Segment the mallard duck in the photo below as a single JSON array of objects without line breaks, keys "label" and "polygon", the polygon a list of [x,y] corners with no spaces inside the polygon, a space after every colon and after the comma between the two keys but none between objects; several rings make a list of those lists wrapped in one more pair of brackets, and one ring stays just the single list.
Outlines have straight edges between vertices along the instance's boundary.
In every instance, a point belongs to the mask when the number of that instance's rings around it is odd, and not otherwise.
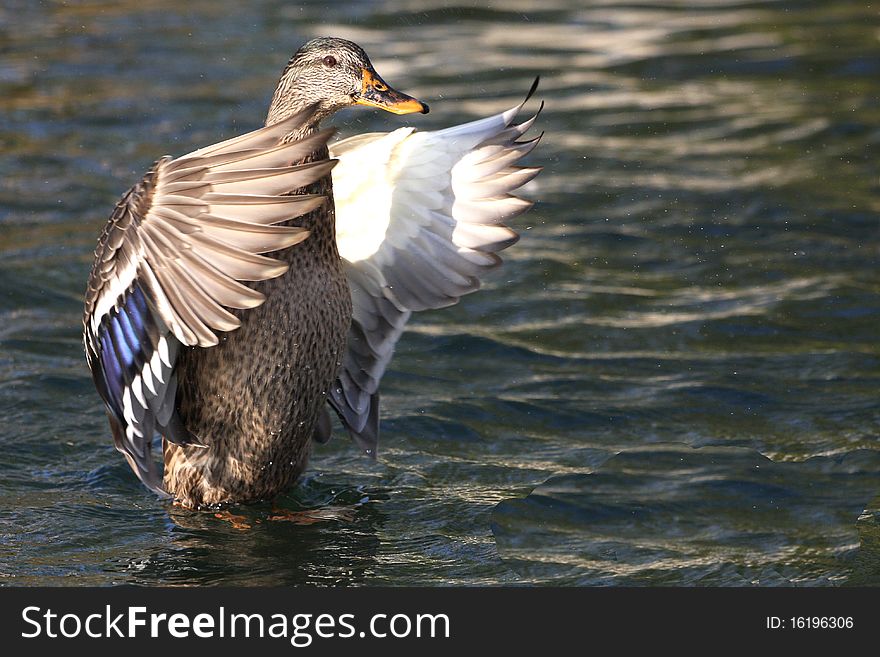
[{"label": "mallard duck", "polygon": [[[479,287],[481,276],[501,263],[497,254],[519,238],[504,222],[532,205],[510,193],[537,175],[539,168],[514,166],[540,139],[520,140],[536,118],[514,124],[522,104],[501,114],[439,131],[398,130],[357,136],[326,146],[333,130],[321,130],[320,122],[344,106],[365,105],[400,114],[429,112],[427,105],[386,85],[361,47],[341,38],[318,38],[307,43],[291,57],[275,90],[264,128],[175,158],[163,157],[121,198],[99,238],[85,300],[84,346],[95,385],[105,404],[115,445],[147,488],[185,507],[270,500],[288,488],[305,468],[313,444],[330,438],[332,409],[364,452],[375,457],[379,430],[379,383],[411,312],[448,306]],[[155,435],[162,436],[164,475],[150,453]]]}]

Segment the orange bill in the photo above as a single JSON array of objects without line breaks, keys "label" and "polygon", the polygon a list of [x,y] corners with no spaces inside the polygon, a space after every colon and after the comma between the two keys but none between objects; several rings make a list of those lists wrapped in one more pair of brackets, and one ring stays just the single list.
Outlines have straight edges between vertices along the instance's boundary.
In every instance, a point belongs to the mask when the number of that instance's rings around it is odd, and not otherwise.
[{"label": "orange bill", "polygon": [[421,102],[388,86],[375,71],[368,69],[363,69],[362,90],[356,100],[356,104],[379,108],[397,114],[406,114],[418,112],[424,114],[428,113],[429,109],[428,105]]}]

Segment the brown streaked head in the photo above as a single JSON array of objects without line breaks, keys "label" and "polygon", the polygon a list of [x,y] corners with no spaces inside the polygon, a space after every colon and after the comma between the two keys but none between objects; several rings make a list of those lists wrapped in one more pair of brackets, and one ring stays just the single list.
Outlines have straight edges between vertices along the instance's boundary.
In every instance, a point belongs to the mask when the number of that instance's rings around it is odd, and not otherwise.
[{"label": "brown streaked head", "polygon": [[356,104],[380,108],[396,114],[426,113],[430,110],[427,105],[390,87],[377,73],[363,49],[353,42],[333,37],[321,37],[307,42],[294,54],[281,76],[267,118],[267,124],[274,123],[297,111],[315,104],[317,110],[311,126],[316,127],[319,121],[342,108]]}]

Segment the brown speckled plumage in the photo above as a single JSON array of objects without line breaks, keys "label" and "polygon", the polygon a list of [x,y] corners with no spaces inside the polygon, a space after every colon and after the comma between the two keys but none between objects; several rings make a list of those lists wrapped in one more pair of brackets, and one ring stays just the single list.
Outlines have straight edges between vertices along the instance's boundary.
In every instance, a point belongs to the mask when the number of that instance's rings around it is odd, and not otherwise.
[{"label": "brown speckled plumage", "polygon": [[[288,272],[277,278],[252,285],[267,297],[262,306],[241,312],[242,327],[221,337],[220,344],[210,349],[190,348],[181,351],[178,362],[180,416],[206,449],[164,443],[165,488],[186,506],[272,498],[289,486],[305,468],[310,453],[312,432],[326,400],[327,391],[336,374],[351,318],[350,295],[335,242],[335,217],[330,203],[294,222],[310,230],[310,238],[297,246],[270,255],[290,264]],[[329,174],[304,192],[333,196]],[[316,158],[327,158],[326,147]]]},{"label": "brown speckled plumage", "polygon": [[[223,335],[219,344],[211,349],[189,348],[182,351],[178,358],[179,412],[182,421],[206,449],[164,442],[164,487],[181,505],[192,506],[270,499],[285,490],[306,467],[316,426],[341,363],[352,314],[350,291],[337,248],[331,174],[298,193],[326,195],[328,203],[291,223],[311,231],[307,241],[270,255],[289,264],[288,272],[277,278],[251,284],[267,298],[259,308],[236,312],[242,327]],[[297,140],[317,130],[320,120],[353,103],[362,86],[364,70],[374,72],[366,54],[357,44],[334,38],[320,38],[307,43],[291,59],[280,78],[266,120],[269,126],[316,102],[311,122],[282,140]],[[306,160],[310,162],[329,158],[325,145]],[[328,76],[327,56],[334,57],[333,74]],[[390,90],[399,99],[409,98]]]}]

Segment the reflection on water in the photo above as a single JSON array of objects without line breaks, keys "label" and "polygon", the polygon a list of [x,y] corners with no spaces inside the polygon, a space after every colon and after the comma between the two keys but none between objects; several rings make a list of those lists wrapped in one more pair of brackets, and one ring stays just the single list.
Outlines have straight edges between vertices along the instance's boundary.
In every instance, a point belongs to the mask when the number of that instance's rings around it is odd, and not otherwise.
[{"label": "reflection on water", "polygon": [[[535,580],[557,584],[696,585],[813,585],[846,582],[853,574],[853,561],[859,545],[855,521],[876,491],[880,469],[880,451],[858,450],[839,458],[817,457],[801,462],[775,463],[751,450],[719,447],[694,449],[673,443],[630,450],[615,456],[590,475],[573,475],[551,479],[522,500],[501,502],[492,516],[500,553],[519,571]],[[858,569],[858,584],[880,584],[880,567]]]},{"label": "reflection on water", "polygon": [[[264,505],[236,510],[251,529],[241,529],[218,520],[211,514],[197,514],[177,509],[170,510],[166,540],[149,552],[116,562],[111,570],[118,570],[121,577],[133,583],[164,585],[202,585],[219,584],[241,586],[259,585],[268,586],[311,584],[324,585],[354,585],[362,583],[374,573],[378,546],[376,527],[382,520],[381,508],[373,501],[363,498],[346,507],[351,511],[337,520],[330,519],[308,525],[268,520],[274,514]],[[318,487],[312,481],[296,490],[297,499],[284,500],[288,505],[297,506],[305,502],[310,508],[323,508],[357,495],[358,491],[333,491]]]},{"label": "reflection on water", "polygon": [[[878,176],[880,48],[875,8],[860,2],[697,0],[507,2],[491,7],[451,8],[438,0],[327,3],[266,0],[242,5],[218,0],[68,3],[13,0],[0,5],[0,436],[0,584],[285,584],[714,583],[876,583],[880,548],[876,523],[880,361],[876,333],[880,313]],[[411,124],[434,129],[516,104],[539,73],[544,139],[529,161],[546,169],[527,189],[541,203],[517,221],[524,237],[482,291],[450,309],[417,317],[385,379],[382,457],[375,463],[359,457],[341,434],[317,451],[308,478],[282,501],[293,510],[352,505],[354,518],[306,526],[262,522],[244,533],[213,517],[170,510],[139,487],[113,448],[82,357],[79,330],[82,292],[96,236],[119,194],[162,153],[178,154],[260,125],[280,68],[298,44],[318,34],[335,34],[361,42],[388,83],[431,103],[432,114],[413,118],[350,110],[339,116],[343,136]],[[654,486],[659,494],[638,522],[621,519]],[[746,501],[760,506],[771,494],[786,515],[747,512]],[[693,448],[691,468],[678,475],[672,455]],[[268,508],[235,511],[260,520]]]}]

